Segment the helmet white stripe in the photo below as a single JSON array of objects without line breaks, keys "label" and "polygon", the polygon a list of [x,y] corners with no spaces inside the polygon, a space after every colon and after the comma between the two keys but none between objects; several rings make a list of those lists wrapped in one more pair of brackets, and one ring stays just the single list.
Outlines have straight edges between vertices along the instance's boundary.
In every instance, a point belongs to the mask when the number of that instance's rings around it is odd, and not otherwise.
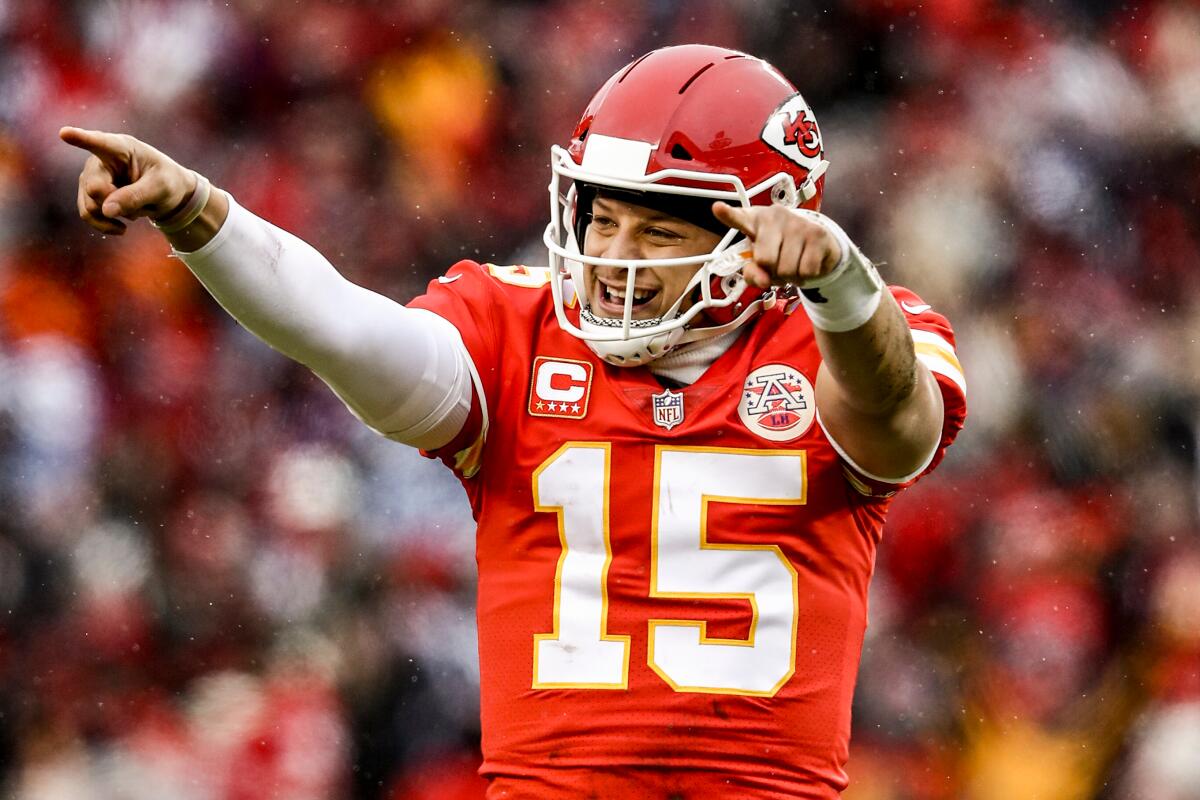
[{"label": "helmet white stripe", "polygon": [[654,146],[650,143],[595,134],[589,137],[583,157],[582,169],[612,177],[631,179],[644,178]]}]

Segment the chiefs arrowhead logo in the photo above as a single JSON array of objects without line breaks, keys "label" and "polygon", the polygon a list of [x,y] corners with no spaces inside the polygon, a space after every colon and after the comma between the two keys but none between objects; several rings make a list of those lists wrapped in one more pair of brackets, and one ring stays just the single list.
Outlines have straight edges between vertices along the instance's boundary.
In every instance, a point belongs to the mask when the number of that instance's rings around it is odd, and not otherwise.
[{"label": "chiefs arrowhead logo", "polygon": [[787,145],[796,146],[801,153],[808,157],[820,156],[821,148],[820,136],[815,121],[809,118],[807,109],[799,109],[790,119],[785,117],[781,120],[784,130],[783,142]]},{"label": "chiefs arrowhead logo", "polygon": [[768,119],[761,134],[762,140],[771,147],[810,172],[821,163],[823,151],[822,139],[812,111],[801,95],[797,93],[780,105]]}]

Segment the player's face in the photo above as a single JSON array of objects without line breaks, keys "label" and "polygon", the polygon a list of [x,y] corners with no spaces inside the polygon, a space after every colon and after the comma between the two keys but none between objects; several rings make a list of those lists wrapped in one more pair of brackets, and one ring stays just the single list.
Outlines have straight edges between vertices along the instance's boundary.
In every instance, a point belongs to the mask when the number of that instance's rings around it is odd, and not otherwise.
[{"label": "player's face", "polygon": [[[594,201],[592,219],[586,231],[584,250],[586,256],[622,259],[675,258],[707,254],[713,250],[722,238],[718,235],[677,217],[613,198],[599,197]],[[698,266],[651,267],[637,268],[633,319],[650,319],[662,316],[682,294]],[[627,270],[621,267],[584,265],[587,298],[592,312],[601,317],[618,318],[624,315]],[[687,309],[693,302],[689,296],[680,307],[681,312]]]}]

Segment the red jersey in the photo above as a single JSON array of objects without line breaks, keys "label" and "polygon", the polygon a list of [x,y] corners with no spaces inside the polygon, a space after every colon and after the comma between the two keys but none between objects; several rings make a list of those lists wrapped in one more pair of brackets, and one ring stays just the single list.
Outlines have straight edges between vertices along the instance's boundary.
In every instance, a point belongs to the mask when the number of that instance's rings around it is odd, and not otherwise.
[{"label": "red jersey", "polygon": [[[461,476],[477,520],[478,600],[483,751],[489,798],[644,797],[835,798],[845,786],[852,696],[867,616],[867,591],[892,487],[874,483],[848,468],[816,420],[814,385],[821,357],[804,309],[781,303],[760,315],[692,386],[666,390],[647,369],[610,367],[556,323],[546,270],[459,263],[411,304],[441,314],[460,331],[484,393],[461,435],[439,452]],[[936,373],[946,401],[944,431],[936,464],[966,415],[963,382],[948,322],[906,290],[894,289],[913,330],[919,357]]]}]

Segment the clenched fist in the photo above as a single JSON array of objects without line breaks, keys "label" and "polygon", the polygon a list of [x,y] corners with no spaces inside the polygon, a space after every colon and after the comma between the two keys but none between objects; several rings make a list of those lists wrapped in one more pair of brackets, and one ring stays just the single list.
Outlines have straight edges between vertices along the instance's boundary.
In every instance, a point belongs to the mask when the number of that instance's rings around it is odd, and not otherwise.
[{"label": "clenched fist", "polygon": [[157,220],[168,217],[185,203],[196,189],[197,179],[196,175],[156,149],[131,136],[64,126],[58,134],[64,142],[91,152],[80,174],[77,201],[80,218],[103,234],[122,235],[127,225],[118,218],[134,219],[142,216]]}]

